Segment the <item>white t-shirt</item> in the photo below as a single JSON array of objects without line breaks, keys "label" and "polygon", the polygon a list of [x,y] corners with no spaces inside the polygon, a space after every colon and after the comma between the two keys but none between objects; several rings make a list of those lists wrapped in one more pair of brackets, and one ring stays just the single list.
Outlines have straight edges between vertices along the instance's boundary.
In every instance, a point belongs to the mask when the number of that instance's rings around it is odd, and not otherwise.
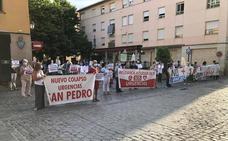
[{"label": "white t-shirt", "polygon": [[[35,83],[33,84],[43,86],[44,85],[44,81],[45,80],[41,79],[33,82]],[[41,69],[38,73],[37,71],[37,78],[43,77],[44,75],[43,71]]]}]

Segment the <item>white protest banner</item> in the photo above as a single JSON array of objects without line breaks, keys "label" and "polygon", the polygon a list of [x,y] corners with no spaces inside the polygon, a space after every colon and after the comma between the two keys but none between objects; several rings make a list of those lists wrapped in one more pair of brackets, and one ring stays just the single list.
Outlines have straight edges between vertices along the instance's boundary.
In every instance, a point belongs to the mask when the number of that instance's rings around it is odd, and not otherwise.
[{"label": "white protest banner", "polygon": [[171,77],[170,78],[169,82],[171,83],[169,84],[174,84],[184,82],[184,79],[185,81],[188,76],[189,70],[189,68],[188,67],[184,67],[182,68],[175,68],[173,69],[173,73]]},{"label": "white protest banner", "polygon": [[80,73],[81,66],[77,65],[75,65],[71,64],[69,70],[70,73],[78,73],[76,74]]},{"label": "white protest banner", "polygon": [[88,74],[84,75],[67,75],[51,76],[47,76],[44,81],[46,91],[50,105],[56,105],[70,103],[85,101],[88,101],[93,99],[94,86],[95,80],[95,75],[93,74]]},{"label": "white protest banner", "polygon": [[204,80],[208,77],[213,76],[218,76],[220,71],[220,66],[216,64],[215,65],[211,65],[203,66],[199,67],[199,69],[197,69],[197,71],[195,75],[195,79],[198,80]]},{"label": "white protest banner", "polygon": [[99,81],[103,81],[104,77],[104,73],[97,73],[96,76],[96,80]]},{"label": "white protest banner", "polygon": [[89,67],[87,66],[81,66],[80,70],[82,74],[84,74],[88,73],[89,69]]},{"label": "white protest banner", "polygon": [[155,88],[156,86],[156,74],[154,70],[147,70],[129,69],[119,69],[118,72],[118,76],[120,88]]},{"label": "white protest banner", "polygon": [[13,60],[11,61],[12,67],[12,68],[16,68],[20,66],[20,61],[18,60]]},{"label": "white protest banner", "polygon": [[58,72],[58,64],[52,64],[48,65],[48,72],[51,73]]}]

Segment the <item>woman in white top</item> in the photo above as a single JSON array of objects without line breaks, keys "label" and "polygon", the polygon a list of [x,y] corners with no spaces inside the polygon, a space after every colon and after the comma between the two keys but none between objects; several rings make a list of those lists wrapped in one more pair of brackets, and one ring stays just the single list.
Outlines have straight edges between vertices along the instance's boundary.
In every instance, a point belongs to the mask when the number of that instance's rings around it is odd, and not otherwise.
[{"label": "woman in white top", "polygon": [[106,68],[106,64],[104,63],[102,63],[102,67],[101,72],[102,73],[104,74],[103,85],[103,90],[104,94],[110,94],[110,76],[107,74],[109,74],[109,70]]},{"label": "woman in white top", "polygon": [[34,81],[35,87],[35,109],[33,110],[39,110],[44,108],[45,106],[44,96],[45,90],[44,83],[44,79],[46,75],[44,75],[43,71],[41,69],[41,65],[40,63],[36,63],[34,69],[34,71],[32,77]]}]

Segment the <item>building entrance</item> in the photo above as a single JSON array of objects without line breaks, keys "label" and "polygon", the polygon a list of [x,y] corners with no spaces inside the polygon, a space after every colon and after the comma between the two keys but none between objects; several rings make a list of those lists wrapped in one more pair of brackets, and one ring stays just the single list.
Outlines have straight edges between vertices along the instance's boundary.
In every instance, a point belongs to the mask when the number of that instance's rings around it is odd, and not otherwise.
[{"label": "building entrance", "polygon": [[6,83],[10,81],[11,77],[10,69],[11,65],[10,47],[11,40],[10,35],[11,34],[1,33],[0,33],[0,83]]}]

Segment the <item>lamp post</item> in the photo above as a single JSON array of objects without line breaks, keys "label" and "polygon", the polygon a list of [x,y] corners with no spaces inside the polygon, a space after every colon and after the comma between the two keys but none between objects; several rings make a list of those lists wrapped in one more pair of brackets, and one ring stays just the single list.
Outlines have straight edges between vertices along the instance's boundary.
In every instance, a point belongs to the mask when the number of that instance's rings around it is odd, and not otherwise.
[{"label": "lamp post", "polygon": [[35,27],[35,23],[32,21],[30,25],[30,29],[32,29],[32,31]]}]

